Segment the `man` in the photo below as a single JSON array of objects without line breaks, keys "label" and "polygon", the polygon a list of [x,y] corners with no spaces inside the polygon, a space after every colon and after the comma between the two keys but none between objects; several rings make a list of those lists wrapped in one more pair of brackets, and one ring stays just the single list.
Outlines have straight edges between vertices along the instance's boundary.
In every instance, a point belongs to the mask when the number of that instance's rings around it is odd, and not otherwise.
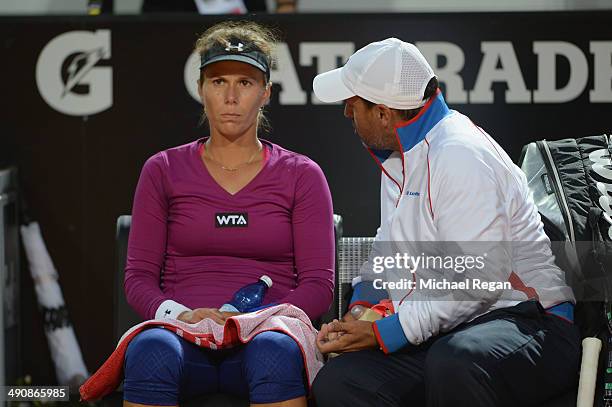
[{"label": "man", "polygon": [[[447,107],[432,69],[414,45],[392,38],[369,44],[352,55],[344,67],[316,76],[313,85],[316,96],[324,102],[345,101],[344,115],[352,121],[357,134],[382,169],[381,194],[381,221],[370,261],[365,264],[360,277],[353,281],[354,294],[349,307],[368,306],[390,296],[396,313],[373,323],[353,319],[350,312],[341,320],[323,326],[316,342],[323,353],[337,352],[317,376],[313,389],[317,406],[536,406],[573,388],[577,382],[580,348],[578,331],[572,323],[574,297],[554,259],[538,213],[528,189],[525,177],[500,146],[485,132],[465,116]],[[393,268],[386,278],[401,271],[401,253],[393,258],[397,247],[412,247],[412,241],[431,245],[422,254],[454,248],[447,253],[478,255],[478,247],[493,251],[494,255],[479,254],[484,266],[479,277],[503,286],[496,291],[460,285],[458,291],[441,293],[415,283],[440,278],[440,267],[406,267],[415,282],[403,293],[382,290],[375,265]]]}]

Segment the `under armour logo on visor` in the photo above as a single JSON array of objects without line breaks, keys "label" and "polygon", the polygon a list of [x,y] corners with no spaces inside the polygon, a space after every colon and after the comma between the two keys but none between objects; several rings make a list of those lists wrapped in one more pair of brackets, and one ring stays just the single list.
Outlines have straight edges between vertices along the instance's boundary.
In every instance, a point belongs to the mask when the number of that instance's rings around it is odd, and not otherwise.
[{"label": "under armour logo on visor", "polygon": [[244,46],[240,41],[237,45],[233,45],[230,41],[229,43],[228,41],[227,46],[225,49],[226,51],[235,52],[243,52],[244,50]]}]

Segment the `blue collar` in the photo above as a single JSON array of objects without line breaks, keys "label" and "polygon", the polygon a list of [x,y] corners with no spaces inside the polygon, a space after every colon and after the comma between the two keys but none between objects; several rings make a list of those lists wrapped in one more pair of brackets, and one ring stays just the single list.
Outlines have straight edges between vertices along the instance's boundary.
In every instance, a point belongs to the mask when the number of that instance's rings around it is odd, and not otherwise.
[{"label": "blue collar", "polygon": [[396,129],[401,145],[403,152],[409,151],[415,146],[422,141],[434,126],[445,117],[450,114],[450,110],[445,102],[441,92],[438,92],[425,106],[418,116],[407,122],[401,124]]},{"label": "blue collar", "polygon": [[[401,123],[396,128],[396,132],[399,138],[402,150],[401,153],[405,153],[421,142],[435,125],[445,117],[451,113],[443,98],[442,94],[439,90],[438,93],[430,99],[419,114],[414,118],[409,121]],[[371,149],[372,153],[379,159],[382,164],[392,153],[392,150],[377,150]]]}]

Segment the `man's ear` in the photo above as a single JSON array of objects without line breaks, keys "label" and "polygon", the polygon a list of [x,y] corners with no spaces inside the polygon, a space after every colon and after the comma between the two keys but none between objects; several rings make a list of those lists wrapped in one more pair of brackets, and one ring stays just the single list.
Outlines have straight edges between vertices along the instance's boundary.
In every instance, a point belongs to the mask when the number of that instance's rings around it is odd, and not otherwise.
[{"label": "man's ear", "polygon": [[380,104],[375,106],[376,113],[382,125],[386,128],[393,127],[394,121],[394,117],[393,110],[389,108],[389,107],[385,105]]}]

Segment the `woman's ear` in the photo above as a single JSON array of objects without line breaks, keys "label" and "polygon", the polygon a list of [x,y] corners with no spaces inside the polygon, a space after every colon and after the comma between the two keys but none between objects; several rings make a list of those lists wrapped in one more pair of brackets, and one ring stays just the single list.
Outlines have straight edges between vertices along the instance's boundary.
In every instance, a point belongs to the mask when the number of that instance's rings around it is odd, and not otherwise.
[{"label": "woman's ear", "polygon": [[199,78],[197,81],[197,85],[198,95],[200,96],[200,100],[203,100],[202,86],[202,82]]},{"label": "woman's ear", "polygon": [[263,108],[263,106],[268,105],[270,101],[272,85],[272,82],[268,82],[268,83],[265,88],[263,96],[264,103],[263,104],[261,107]]}]

